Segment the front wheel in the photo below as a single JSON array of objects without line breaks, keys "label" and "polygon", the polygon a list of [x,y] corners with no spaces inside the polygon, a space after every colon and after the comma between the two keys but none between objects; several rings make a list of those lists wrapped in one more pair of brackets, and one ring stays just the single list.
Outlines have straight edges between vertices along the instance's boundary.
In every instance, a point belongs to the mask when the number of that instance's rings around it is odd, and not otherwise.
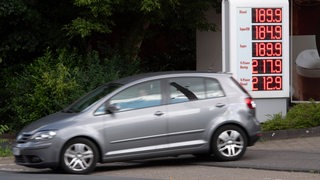
[{"label": "front wheel", "polygon": [[67,142],[62,151],[61,156],[60,163],[61,161],[61,166],[66,172],[76,174],[85,174],[89,173],[93,171],[96,165],[98,158],[98,152],[96,147],[94,143],[93,144],[90,140],[83,138],[77,138]]},{"label": "front wheel", "polygon": [[221,127],[214,133],[211,144],[213,154],[218,160],[225,161],[229,161],[236,160],[242,157],[246,150],[247,144],[247,137],[242,129],[236,126],[232,125],[228,125]]}]

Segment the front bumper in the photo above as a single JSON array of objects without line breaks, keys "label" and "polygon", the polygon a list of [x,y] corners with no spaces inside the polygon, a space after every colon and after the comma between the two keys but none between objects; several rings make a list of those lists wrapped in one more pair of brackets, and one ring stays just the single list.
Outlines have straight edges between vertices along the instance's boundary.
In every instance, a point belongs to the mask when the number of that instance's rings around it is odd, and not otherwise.
[{"label": "front bumper", "polygon": [[36,168],[53,168],[58,166],[59,160],[58,155],[59,157],[58,152],[52,142],[40,142],[42,143],[26,142],[28,143],[15,144],[12,148],[13,153],[15,158],[15,163],[19,165]]}]

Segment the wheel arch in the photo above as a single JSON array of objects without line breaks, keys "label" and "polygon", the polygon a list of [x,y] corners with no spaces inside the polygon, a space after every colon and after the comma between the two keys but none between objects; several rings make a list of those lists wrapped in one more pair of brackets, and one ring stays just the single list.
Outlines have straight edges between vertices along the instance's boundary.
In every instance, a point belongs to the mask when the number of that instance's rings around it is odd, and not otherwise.
[{"label": "wheel arch", "polygon": [[102,162],[102,156],[103,158],[102,153],[103,155],[102,150],[102,149],[98,142],[92,137],[84,135],[78,135],[80,136],[76,136],[72,137],[65,141],[64,145],[63,143],[61,150],[60,148],[59,157],[59,158],[61,157],[63,149],[64,148],[66,144],[75,139],[80,138],[86,139],[92,142],[96,147],[98,151],[98,162]]},{"label": "wheel arch", "polygon": [[236,122],[225,122],[227,123],[223,123],[216,127],[217,128],[212,129],[209,138],[210,136],[209,144],[210,142],[209,146],[209,150],[210,154],[212,152],[212,148],[211,143],[212,145],[213,138],[218,129],[219,129],[225,126],[229,126],[230,125],[235,126],[241,129],[245,134],[247,141],[247,145],[250,140],[250,137],[246,129],[240,124]]}]

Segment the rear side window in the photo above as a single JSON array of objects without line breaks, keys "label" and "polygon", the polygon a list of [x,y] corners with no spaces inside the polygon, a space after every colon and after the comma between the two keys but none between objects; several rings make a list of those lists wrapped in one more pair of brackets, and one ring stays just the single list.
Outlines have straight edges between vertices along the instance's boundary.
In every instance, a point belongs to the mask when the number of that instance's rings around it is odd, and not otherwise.
[{"label": "rear side window", "polygon": [[195,77],[191,78],[190,77],[188,78],[173,78],[169,80],[169,88],[170,98],[169,103],[175,103],[191,101],[204,99],[211,98],[221,97],[225,95],[224,94],[220,85],[218,81],[214,79],[202,78]]},{"label": "rear side window", "polygon": [[221,97],[225,96],[225,95],[221,87],[219,82],[215,79],[206,79],[206,84],[207,94],[207,98],[214,98]]}]

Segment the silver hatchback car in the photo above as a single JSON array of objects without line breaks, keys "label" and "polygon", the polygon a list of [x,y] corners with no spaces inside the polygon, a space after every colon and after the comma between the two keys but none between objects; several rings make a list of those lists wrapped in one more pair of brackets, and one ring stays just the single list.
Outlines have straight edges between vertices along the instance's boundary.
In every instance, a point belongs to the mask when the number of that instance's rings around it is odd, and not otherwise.
[{"label": "silver hatchback car", "polygon": [[15,156],[15,162],[20,165],[38,168],[60,168],[69,173],[85,174],[93,171],[97,163],[103,163],[155,157],[175,156],[183,154],[206,155],[213,155],[216,159],[226,161],[236,160],[243,156],[248,146],[252,146],[258,140],[261,133],[259,123],[255,117],[255,103],[247,92],[233,79],[231,74],[220,74],[204,72],[160,72],[132,76],[108,83],[92,91],[62,111],[48,116],[32,123],[20,132],[13,147],[13,152]]}]

